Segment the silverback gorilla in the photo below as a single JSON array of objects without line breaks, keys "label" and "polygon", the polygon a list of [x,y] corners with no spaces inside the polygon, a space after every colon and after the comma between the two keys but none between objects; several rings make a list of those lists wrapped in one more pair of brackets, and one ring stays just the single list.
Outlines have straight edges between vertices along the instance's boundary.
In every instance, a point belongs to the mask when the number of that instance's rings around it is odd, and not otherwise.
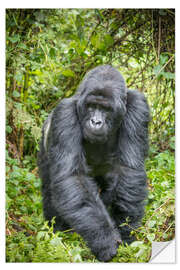
[{"label": "silverback gorilla", "polygon": [[[109,261],[116,254],[119,244],[123,242],[130,243],[134,240],[130,233],[131,229],[139,226],[144,210],[144,200],[147,195],[147,187],[144,161],[148,151],[148,133],[149,109],[144,95],[136,90],[127,89],[122,75],[114,68],[108,65],[96,67],[87,74],[73,97],[63,99],[45,121],[38,160],[40,175],[42,179],[43,208],[45,218],[50,221],[56,216],[55,230],[66,230],[72,228],[82,236],[99,261]],[[128,218],[130,226],[120,226]]]}]

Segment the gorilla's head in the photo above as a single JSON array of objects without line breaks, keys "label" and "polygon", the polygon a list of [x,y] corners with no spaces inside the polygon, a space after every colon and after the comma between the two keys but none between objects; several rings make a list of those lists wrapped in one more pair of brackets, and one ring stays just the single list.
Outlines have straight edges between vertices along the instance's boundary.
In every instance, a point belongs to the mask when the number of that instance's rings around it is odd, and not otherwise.
[{"label": "gorilla's head", "polygon": [[98,67],[88,73],[83,81],[80,86],[77,94],[79,98],[77,100],[77,111],[79,120],[82,127],[82,131],[84,139],[91,142],[102,143],[106,142],[110,136],[117,131],[120,125],[121,121],[123,117],[126,112],[126,103],[127,93],[125,83],[123,78],[121,74],[115,69],[108,65],[104,66]]}]

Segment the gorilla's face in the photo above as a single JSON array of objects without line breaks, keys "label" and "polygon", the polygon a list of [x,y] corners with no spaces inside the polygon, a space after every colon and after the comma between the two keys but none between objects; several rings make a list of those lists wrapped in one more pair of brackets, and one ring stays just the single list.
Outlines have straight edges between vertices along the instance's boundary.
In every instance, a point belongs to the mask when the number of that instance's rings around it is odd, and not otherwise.
[{"label": "gorilla's face", "polygon": [[83,129],[83,134],[84,138],[92,142],[103,142],[107,140],[109,134],[111,133],[113,124],[112,114],[113,108],[109,105],[111,104],[107,104],[101,100],[101,101],[97,99],[91,97],[87,99],[86,108],[86,114],[84,118]]},{"label": "gorilla's face", "polygon": [[105,143],[111,135],[112,135],[116,132],[120,125],[123,116],[125,111],[125,105],[120,101],[120,97],[115,99],[115,94],[111,95],[113,91],[107,91],[101,89],[101,91],[97,90],[91,91],[89,93],[85,98],[83,105],[83,109],[81,112],[81,118],[80,122],[82,127],[83,138],[88,141],[92,143]]}]

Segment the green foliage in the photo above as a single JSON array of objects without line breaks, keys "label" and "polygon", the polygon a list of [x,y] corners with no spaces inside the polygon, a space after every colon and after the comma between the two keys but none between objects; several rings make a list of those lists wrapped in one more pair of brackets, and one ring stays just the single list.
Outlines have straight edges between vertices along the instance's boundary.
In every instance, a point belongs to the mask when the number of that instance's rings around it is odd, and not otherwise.
[{"label": "green foliage", "polygon": [[[34,170],[30,173],[30,163],[32,167],[32,162],[28,157],[24,160],[24,164],[27,168],[22,168],[17,160],[10,158],[7,153],[7,190],[6,206],[7,212],[7,249],[6,253],[8,262],[95,262],[97,261],[80,236],[72,231],[66,232],[59,232],[53,233],[54,219],[51,227],[43,220],[42,213],[42,208],[40,190],[40,179],[35,176]],[[151,241],[168,241],[174,238],[174,231],[175,227],[174,220],[174,157],[170,152],[166,151],[150,157],[147,161],[147,173],[149,181],[149,193],[143,225],[133,232],[138,240],[130,245],[123,245],[119,247],[117,256],[111,261],[116,262],[146,262],[150,259],[151,245]]]},{"label": "green foliage", "polygon": [[[6,208],[8,212],[12,212],[13,215],[19,215],[24,214],[31,215],[37,215],[41,214],[41,201],[40,190],[38,193],[37,191],[40,187],[40,179],[30,172],[29,173],[29,168],[23,168],[19,167],[19,163],[16,159],[12,159],[7,155],[7,164],[6,168],[7,176],[7,186],[6,190],[7,194],[6,203]],[[23,199],[26,198],[26,200]]]},{"label": "green foliage", "polygon": [[119,247],[117,256],[112,260],[114,262],[129,263],[144,262],[148,262],[150,258],[150,255],[151,249],[150,245],[146,244],[145,245],[143,241],[135,241],[130,245],[123,245]]},{"label": "green foliage", "polygon": [[[111,63],[118,66],[127,80],[127,84],[143,91],[148,90],[147,97],[152,108],[153,124],[150,129],[152,140],[158,141],[160,128],[164,138],[159,143],[163,144],[167,142],[174,132],[174,53],[172,49],[174,44],[173,19],[173,11],[165,10],[136,10],[110,9],[104,10],[86,9],[20,10],[7,10],[6,17],[7,49],[6,53],[7,69],[7,83],[8,101],[22,106],[17,113],[17,106],[13,106],[14,113],[22,119],[27,118],[30,125],[33,120],[33,133],[27,126],[27,122],[22,121],[15,131],[13,139],[21,156],[30,149],[32,151],[28,141],[32,144],[31,136],[37,141],[39,137],[38,127],[42,125],[45,113],[51,111],[61,97],[71,97],[87,70],[99,64]],[[165,30],[161,28],[161,41],[156,34],[156,28],[159,32],[159,20],[162,20],[161,27],[165,26]],[[17,125],[16,121],[8,117],[7,126]],[[167,31],[170,42],[166,44],[163,40]],[[24,149],[18,140],[19,136],[21,141],[26,144]],[[38,149],[35,143],[34,151]],[[6,131],[11,133],[10,127]],[[164,13],[172,15],[163,16]],[[153,21],[153,26],[149,22]],[[155,47],[157,42],[159,47]],[[146,81],[150,81],[150,86]]]},{"label": "green foliage", "polygon": [[150,236],[155,236],[153,240],[160,241],[168,241],[173,239],[175,226],[174,220],[175,202],[175,180],[174,178],[175,172],[174,155],[167,151],[158,154],[152,159],[147,161],[147,174],[149,181],[149,185],[150,191],[148,199],[147,212],[148,214],[146,224],[149,228],[148,229]]},{"label": "green foliage", "polygon": [[[66,234],[61,232],[53,233],[53,225],[49,227],[46,221],[42,226],[40,231],[34,236],[25,236],[25,234],[21,232],[14,236],[12,244],[12,238],[7,237],[7,245],[9,242],[7,258],[7,261],[14,262],[75,262],[83,262],[83,254],[90,253],[90,252],[84,244],[81,244],[82,239],[77,235],[75,233],[70,235],[70,236]],[[92,257],[91,253],[89,256]]]},{"label": "green foliage", "polygon": [[6,193],[7,223],[7,262],[92,262],[97,261],[80,236],[75,233],[53,233],[53,226],[49,227],[43,220],[40,187],[35,158],[37,153],[42,124],[51,110],[56,106],[60,99],[73,95],[78,85],[88,70],[100,64],[111,64],[118,68],[125,78],[127,83],[127,87],[138,89],[147,97],[151,110],[152,119],[150,127],[150,156],[146,162],[149,193],[143,225],[134,232],[138,240],[129,246],[120,246],[113,262],[147,262],[149,259],[152,241],[167,241],[174,238],[174,161],[175,139],[175,86],[174,47],[175,43],[174,16],[174,10],[169,9],[29,9],[6,9],[6,105],[7,163],[6,171],[7,181]]},{"label": "green foliage", "polygon": [[[118,67],[125,77],[128,87],[137,88],[145,93],[151,106],[153,123],[150,128],[151,139],[158,142],[163,147],[174,133],[174,91],[175,87],[174,58],[174,23],[173,10],[164,10],[108,9],[19,9],[14,10],[6,9],[6,31],[7,101],[13,104],[10,113],[19,117],[12,119],[11,114],[7,118],[7,132],[12,134],[11,139],[12,143],[16,145],[18,155],[22,158],[24,154],[36,153],[38,147],[37,142],[39,138],[41,126],[48,112],[52,110],[61,98],[71,96],[87,71],[97,65],[110,63]],[[156,34],[161,30],[160,37]],[[28,124],[34,127],[29,129]],[[35,138],[36,143],[32,144]],[[159,138],[161,133],[161,141]]]}]

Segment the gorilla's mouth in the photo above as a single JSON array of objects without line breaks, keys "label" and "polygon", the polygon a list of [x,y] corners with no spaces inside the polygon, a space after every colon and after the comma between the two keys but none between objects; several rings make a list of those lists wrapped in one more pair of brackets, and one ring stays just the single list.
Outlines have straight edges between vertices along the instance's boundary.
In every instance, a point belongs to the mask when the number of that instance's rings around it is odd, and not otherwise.
[{"label": "gorilla's mouth", "polygon": [[89,128],[91,127],[86,127],[84,130],[83,134],[85,139],[86,140],[91,142],[94,143],[94,142],[103,143],[107,140],[107,136],[106,131],[105,133],[102,127],[100,131],[100,129],[97,130]]},{"label": "gorilla's mouth", "polygon": [[104,137],[105,132],[106,133],[104,128],[103,127],[103,126],[95,128],[90,125],[87,125],[86,129],[85,129],[87,134],[90,138],[91,136],[100,137]]},{"label": "gorilla's mouth", "polygon": [[97,130],[93,129],[89,129],[89,132],[93,135],[99,137],[101,136],[102,137],[104,133],[103,129],[95,129]]},{"label": "gorilla's mouth", "polygon": [[102,130],[98,130],[88,129],[85,133],[87,137],[91,137],[91,136],[99,138],[99,137],[103,137],[104,136],[104,132]]}]

